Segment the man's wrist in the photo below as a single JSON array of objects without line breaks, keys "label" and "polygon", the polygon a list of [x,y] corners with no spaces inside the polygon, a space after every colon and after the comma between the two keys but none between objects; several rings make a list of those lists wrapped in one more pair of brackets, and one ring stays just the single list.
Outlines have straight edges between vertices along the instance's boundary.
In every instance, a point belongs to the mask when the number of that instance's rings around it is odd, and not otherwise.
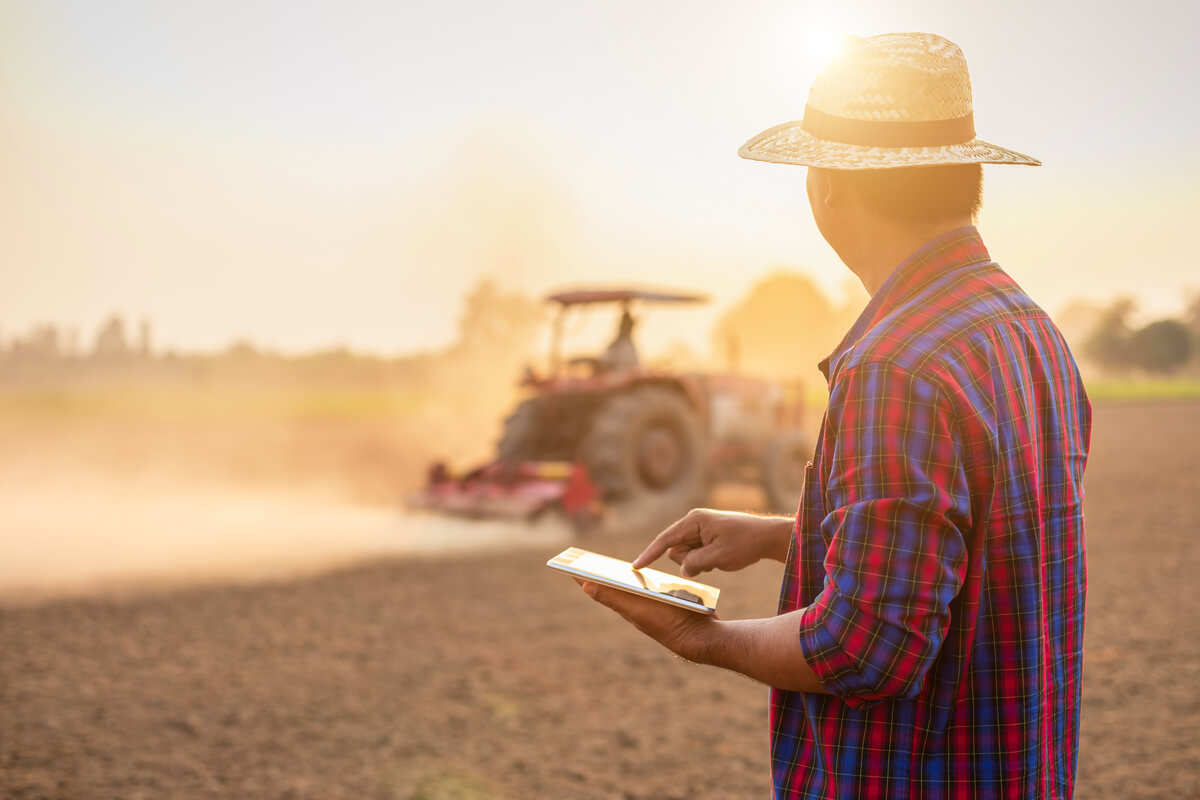
[{"label": "man's wrist", "polygon": [[705,629],[695,658],[689,659],[698,664],[736,670],[734,666],[727,663],[727,654],[731,649],[729,639],[733,633],[731,622],[716,619],[712,619]]},{"label": "man's wrist", "polygon": [[704,642],[695,662],[730,670],[770,686],[793,691],[830,693],[819,681],[807,662],[800,643],[798,633],[799,611],[775,617],[745,620],[713,620],[706,630]]},{"label": "man's wrist", "polygon": [[779,516],[763,517],[764,523],[759,534],[762,541],[760,551],[765,557],[782,563],[786,561],[795,522],[793,518]]},{"label": "man's wrist", "polygon": [[714,620],[708,629],[701,663],[749,675],[748,665],[744,663],[751,654],[750,651],[759,643],[754,641],[754,637],[761,634],[761,629],[757,630],[760,620]]}]

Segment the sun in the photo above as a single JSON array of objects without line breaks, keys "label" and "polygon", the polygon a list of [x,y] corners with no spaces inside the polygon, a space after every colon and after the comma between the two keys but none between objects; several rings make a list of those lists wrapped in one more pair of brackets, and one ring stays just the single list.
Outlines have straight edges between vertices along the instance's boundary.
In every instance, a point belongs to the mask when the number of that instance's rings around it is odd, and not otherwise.
[{"label": "sun", "polygon": [[816,20],[805,26],[802,35],[803,54],[806,61],[815,69],[819,69],[835,56],[843,48],[845,32],[841,25],[832,20]]}]

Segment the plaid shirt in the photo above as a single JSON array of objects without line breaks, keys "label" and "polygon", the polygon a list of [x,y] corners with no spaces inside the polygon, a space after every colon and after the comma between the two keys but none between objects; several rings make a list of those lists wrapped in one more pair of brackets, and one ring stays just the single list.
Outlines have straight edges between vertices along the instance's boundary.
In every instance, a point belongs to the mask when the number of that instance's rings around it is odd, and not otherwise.
[{"label": "plaid shirt", "polygon": [[807,661],[831,695],[771,690],[773,788],[778,798],[922,798],[1071,798],[1076,765],[1086,576],[1081,481],[1090,439],[1091,408],[1069,349],[1051,321],[990,258],[974,227],[941,236],[914,253],[892,273],[831,357],[820,365],[830,385],[830,403],[805,484],[781,591],[780,613],[803,608],[799,633]]}]

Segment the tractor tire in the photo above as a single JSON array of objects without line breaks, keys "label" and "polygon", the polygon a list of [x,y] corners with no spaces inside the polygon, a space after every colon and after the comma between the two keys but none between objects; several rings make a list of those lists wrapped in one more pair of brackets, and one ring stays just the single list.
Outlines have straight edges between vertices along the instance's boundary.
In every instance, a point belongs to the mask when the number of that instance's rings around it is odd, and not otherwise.
[{"label": "tractor tire", "polygon": [[806,466],[813,454],[813,447],[802,434],[790,432],[777,435],[769,441],[764,451],[761,470],[761,480],[769,510],[779,514],[796,514],[803,487]]},{"label": "tractor tire", "polygon": [[505,463],[515,463],[534,459],[536,455],[537,423],[537,397],[521,401],[511,414],[505,419],[503,432],[497,446],[498,459]]},{"label": "tractor tire", "polygon": [[581,457],[604,502],[618,512],[636,509],[639,516],[655,519],[681,515],[702,501],[706,489],[704,436],[697,414],[680,394],[665,388],[647,386],[613,397],[596,413],[582,447]]}]

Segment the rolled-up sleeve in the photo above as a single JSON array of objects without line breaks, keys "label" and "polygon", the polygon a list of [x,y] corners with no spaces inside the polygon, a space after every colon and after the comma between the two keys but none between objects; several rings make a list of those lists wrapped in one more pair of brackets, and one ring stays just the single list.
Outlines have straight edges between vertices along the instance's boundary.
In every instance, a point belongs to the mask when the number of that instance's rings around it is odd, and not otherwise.
[{"label": "rolled-up sleeve", "polygon": [[837,431],[822,453],[827,515],[820,526],[827,545],[824,588],[801,615],[800,638],[807,661],[824,686],[853,706],[864,706],[889,697],[916,696],[949,628],[949,606],[963,583],[967,560],[964,533],[970,529],[970,496],[951,407],[936,385],[887,363],[854,366],[840,376],[830,401],[827,430]]}]

